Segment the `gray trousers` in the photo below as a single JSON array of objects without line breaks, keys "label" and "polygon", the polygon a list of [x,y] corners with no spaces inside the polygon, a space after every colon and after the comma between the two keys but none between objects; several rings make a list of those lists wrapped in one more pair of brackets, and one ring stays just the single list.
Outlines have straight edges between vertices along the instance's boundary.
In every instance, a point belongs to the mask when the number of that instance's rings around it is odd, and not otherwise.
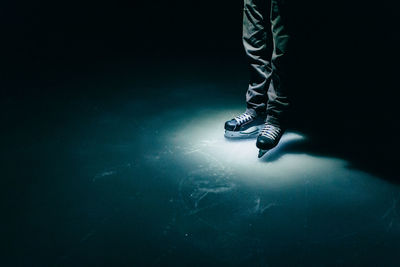
[{"label": "gray trousers", "polygon": [[287,56],[289,41],[286,13],[287,13],[287,0],[244,0],[243,23],[243,42],[249,65],[250,73],[250,79],[248,89],[246,94],[247,112],[254,114],[259,113],[267,113],[267,121],[274,123],[281,123],[285,116],[289,105],[286,82],[287,76]]}]

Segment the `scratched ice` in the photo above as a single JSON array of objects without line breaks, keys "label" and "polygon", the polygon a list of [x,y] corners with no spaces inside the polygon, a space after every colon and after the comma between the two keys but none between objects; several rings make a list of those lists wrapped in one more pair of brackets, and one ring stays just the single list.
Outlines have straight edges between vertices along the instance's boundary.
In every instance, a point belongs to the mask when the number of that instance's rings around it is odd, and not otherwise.
[{"label": "scratched ice", "polygon": [[[360,170],[348,168],[348,163],[343,159],[312,154],[307,151],[292,151],[291,146],[308,141],[308,137],[296,132],[287,132],[283,137],[278,147],[270,152],[261,160],[257,159],[257,150],[254,140],[229,141],[223,137],[223,122],[241,110],[208,110],[196,110],[193,115],[197,119],[170,128],[165,135],[161,132],[161,139],[166,140],[166,147],[157,154],[160,158],[158,162],[172,160],[189,169],[186,175],[179,177],[179,197],[187,216],[191,217],[222,235],[228,240],[235,239],[236,233],[231,230],[244,224],[248,227],[261,227],[258,232],[248,231],[241,235],[256,246],[260,241],[259,236],[274,236],[272,230],[262,228],[263,222],[271,225],[278,224],[295,239],[299,240],[308,235],[313,227],[313,236],[308,237],[308,242],[317,243],[327,240],[343,239],[365,234],[372,229],[378,229],[382,226],[398,234],[400,228],[397,202],[399,197],[396,187],[392,187],[386,182]],[[332,223],[339,221],[343,228],[340,232],[331,231]],[[185,232],[192,232],[195,228],[188,227]],[[178,112],[170,116],[182,116]],[[290,219],[280,221],[276,218]]]}]

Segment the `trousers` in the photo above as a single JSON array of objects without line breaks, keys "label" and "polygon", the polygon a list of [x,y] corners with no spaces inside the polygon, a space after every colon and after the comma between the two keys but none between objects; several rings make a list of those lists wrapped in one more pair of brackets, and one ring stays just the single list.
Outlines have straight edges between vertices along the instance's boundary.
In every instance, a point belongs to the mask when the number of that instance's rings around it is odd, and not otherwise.
[{"label": "trousers", "polygon": [[288,28],[287,9],[287,0],[244,0],[243,19],[243,32],[242,39],[248,62],[250,77],[246,97],[247,112],[254,115],[261,113],[267,113],[267,121],[273,124],[279,123],[283,120],[290,105],[287,89],[288,54],[290,41],[290,36]]}]

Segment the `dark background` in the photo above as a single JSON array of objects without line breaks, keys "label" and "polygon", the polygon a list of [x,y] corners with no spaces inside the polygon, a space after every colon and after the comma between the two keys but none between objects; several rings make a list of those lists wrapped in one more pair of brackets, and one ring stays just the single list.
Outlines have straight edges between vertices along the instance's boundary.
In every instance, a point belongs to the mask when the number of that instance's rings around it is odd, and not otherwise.
[{"label": "dark background", "polygon": [[[55,97],[59,94],[81,92],[68,84],[83,81],[98,81],[119,73],[142,76],[149,80],[156,80],[173,66],[185,66],[194,73],[199,72],[198,67],[207,75],[207,66],[218,66],[220,72],[224,71],[224,66],[244,64],[245,60],[240,41],[242,1],[188,2],[176,1],[129,2],[115,1],[52,2],[48,1],[30,2],[6,2],[2,4],[3,45],[2,76],[7,83],[3,90],[8,95],[26,98],[38,96]],[[292,65],[293,72],[291,82],[295,107],[314,114],[325,114],[317,120],[324,120],[326,113],[341,120],[355,115],[354,119],[362,119],[366,116],[376,123],[392,127],[395,101],[392,97],[397,88],[395,81],[398,38],[395,7],[383,1],[376,2],[368,1],[292,1],[293,56]],[[104,93],[94,89],[92,93]],[[168,75],[179,76],[179,72]]]},{"label": "dark background", "polygon": [[[72,119],[79,120],[96,111],[84,107],[87,102],[105,108],[117,103],[119,98],[127,97],[171,105],[181,105],[181,100],[168,95],[170,81],[177,81],[183,84],[217,80],[227,85],[231,79],[241,85],[216,92],[218,100],[224,106],[224,95],[239,98],[244,96],[247,77],[246,62],[241,42],[242,0],[200,1],[150,1],[34,1],[27,2],[5,1],[1,2],[1,108],[2,130],[2,200],[5,219],[3,252],[12,258],[24,257],[19,252],[21,244],[29,244],[30,234],[19,234],[27,226],[22,224],[27,215],[29,198],[25,193],[43,188],[36,188],[41,174],[28,172],[41,164],[30,148],[45,141],[56,133],[74,137],[74,130],[64,130],[65,122]],[[399,183],[393,168],[397,161],[398,111],[397,107],[398,37],[397,8],[383,1],[312,1],[294,1],[291,16],[293,33],[292,68],[290,83],[293,100],[292,126],[316,138],[326,151],[351,160],[355,166],[367,166],[368,171],[378,174],[391,182]],[[157,106],[146,105],[131,116],[157,113]],[[29,265],[29,259],[37,260],[34,250],[29,250],[27,261],[19,260],[20,265]],[[56,146],[45,152],[54,157],[59,155],[61,147]],[[163,90],[148,91],[160,84]],[[195,97],[182,99],[195,104]]]},{"label": "dark background", "polygon": [[[144,90],[142,85],[164,85],[167,89],[171,81],[191,82],[235,80],[240,90],[221,87],[219,92],[238,98],[243,97],[246,88],[247,70],[241,39],[242,1],[191,2],[176,1],[144,1],[138,2],[114,1],[52,2],[48,1],[30,2],[4,2],[2,10],[3,31],[2,98],[3,118],[8,131],[17,131],[38,121],[48,121],[52,127],[58,127],[57,106],[71,107],[68,101],[84,97],[103,100],[127,91],[137,99],[149,93],[155,98],[164,98],[166,103],[177,105],[180,100],[149,90]],[[324,143],[338,149],[351,146],[356,153],[367,157],[368,164],[386,172],[392,172],[375,161],[394,163],[393,149],[397,144],[397,66],[399,37],[397,27],[396,6],[385,1],[291,1],[292,57],[290,84],[293,106],[292,125],[317,137],[324,136]],[[149,110],[157,110],[155,106],[149,106]]]}]

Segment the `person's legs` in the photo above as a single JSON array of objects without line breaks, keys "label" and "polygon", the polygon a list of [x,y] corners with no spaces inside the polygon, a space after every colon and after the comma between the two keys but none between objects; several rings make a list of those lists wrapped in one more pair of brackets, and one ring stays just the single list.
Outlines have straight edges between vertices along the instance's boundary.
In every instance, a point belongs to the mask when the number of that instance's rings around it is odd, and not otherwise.
[{"label": "person's legs", "polygon": [[289,105],[285,83],[286,79],[287,55],[289,37],[286,25],[285,0],[244,0],[243,25],[243,42],[249,63],[250,75],[249,86],[246,95],[247,108],[245,113],[240,115],[225,123],[225,137],[234,138],[252,137],[259,133],[256,145],[262,150],[270,149],[277,145],[284,131],[282,124],[283,117]]},{"label": "person's legs", "polygon": [[271,77],[272,67],[270,58],[273,52],[273,43],[271,31],[271,23],[270,14],[271,0],[244,0],[243,23],[243,44],[248,60],[250,75],[250,79],[248,89],[246,94],[247,110],[248,114],[256,115],[256,113],[265,113],[267,101],[267,91],[271,81]]},{"label": "person's legs", "polygon": [[268,91],[267,118],[267,122],[277,125],[282,124],[285,120],[285,116],[289,107],[289,103],[287,87],[288,49],[290,36],[288,31],[287,4],[288,0],[271,0],[270,19],[274,45],[271,62],[272,70],[271,80]]},{"label": "person's legs", "polygon": [[257,138],[256,146],[260,149],[258,157],[262,157],[268,150],[274,148],[279,142],[286,128],[286,117],[289,106],[289,102],[287,88],[288,55],[289,35],[287,25],[287,1],[291,0],[271,0],[270,17],[274,46],[271,61],[271,66],[272,70],[271,75],[271,79],[268,90],[267,115],[266,122],[264,127]]}]

